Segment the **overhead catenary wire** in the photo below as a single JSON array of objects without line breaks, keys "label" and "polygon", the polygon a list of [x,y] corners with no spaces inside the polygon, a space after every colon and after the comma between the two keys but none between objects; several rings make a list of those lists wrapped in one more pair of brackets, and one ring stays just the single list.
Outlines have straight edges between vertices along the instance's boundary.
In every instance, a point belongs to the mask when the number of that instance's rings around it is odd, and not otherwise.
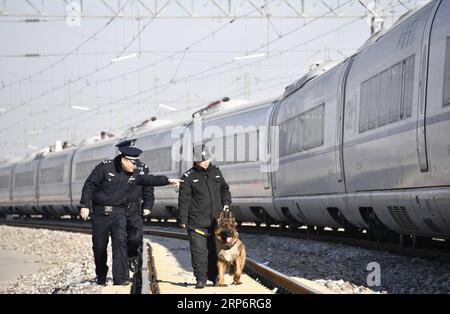
[{"label": "overhead catenary wire", "polygon": [[[268,56],[263,60],[265,60],[272,58],[278,55],[281,55],[287,52],[291,49],[297,48],[303,45],[306,45],[316,40],[326,36],[338,30],[351,25],[358,21],[362,18],[357,18],[344,24],[337,28],[320,34],[308,40],[295,45],[290,48],[285,49],[276,54]],[[167,89],[172,87],[174,83],[168,82],[161,85],[153,87],[151,90],[156,93]],[[200,77],[190,77],[188,80],[200,79],[209,78],[214,76],[221,75],[231,70],[225,70],[220,72],[214,73]],[[65,119],[54,124],[47,128],[47,130],[51,130],[55,127],[59,125],[63,124],[75,118],[74,116]],[[130,103],[124,103],[123,108],[128,108],[141,102],[148,97],[148,96],[143,99],[139,99],[138,101]],[[241,69],[252,65],[261,62],[262,60],[257,60],[250,63],[240,66]],[[94,112],[80,112],[77,117],[91,115],[95,114]],[[118,108],[113,110],[108,110],[108,114],[115,113],[124,109]],[[124,98],[120,99],[120,102],[124,102],[130,98]],[[123,127],[123,125],[119,125],[116,129],[119,129]],[[115,102],[111,102],[107,104],[109,106]],[[182,81],[188,81],[185,77]],[[98,116],[99,112],[95,113]],[[199,107],[199,105],[193,107]]]},{"label": "overhead catenary wire", "polygon": [[[229,25],[233,23],[238,18],[242,18],[251,14],[256,11],[255,9],[250,11],[242,16],[238,17],[234,17],[213,31],[203,36],[195,41],[185,48],[176,52],[153,63],[149,65],[142,67],[132,71],[104,79],[87,82],[85,84],[81,89],[83,89],[91,84],[97,84],[103,82],[109,82],[112,80],[127,76],[143,70],[144,69],[154,66],[167,60],[171,59],[175,56],[188,50],[202,42],[208,38],[219,32]],[[69,84],[73,84],[96,73],[97,73],[110,66],[114,62],[110,62],[100,67],[81,76],[74,80],[69,80],[69,81],[43,93],[40,95],[18,104],[13,108],[11,108],[1,113],[0,112],[0,116],[1,116],[13,110],[21,107],[33,101],[54,93],[55,91],[68,86]],[[263,7],[274,0],[271,0],[260,7]],[[0,131],[8,128],[15,124],[11,124],[11,125],[0,130]]]},{"label": "overhead catenary wire", "polygon": [[[201,76],[201,75],[235,63],[235,61],[231,60],[209,68],[200,71],[181,78],[174,81],[170,81],[158,86],[150,88],[146,90],[121,98],[119,101],[123,101],[125,100],[134,98],[143,94],[149,93],[158,88],[163,88],[171,85],[175,83],[183,82],[195,79],[196,76],[200,76],[200,78],[210,77],[208,76]],[[319,17],[293,29],[288,32],[283,36],[267,42],[259,47],[254,49],[249,52],[249,54],[255,53],[269,45],[283,38],[287,35],[289,35],[318,20],[321,17]],[[265,57],[264,60],[271,58],[276,55],[285,53],[291,49],[287,49],[282,51],[279,53],[270,55]],[[241,68],[257,63],[262,60],[258,60],[248,64],[238,66]],[[342,27],[344,27],[353,23],[361,19],[362,18],[357,18],[346,24]],[[349,4],[352,0],[346,2],[335,8],[336,9]],[[341,27],[325,33],[327,35],[337,30],[343,28]],[[315,36],[312,40],[306,41],[306,44],[313,40],[320,38],[322,36]],[[305,44],[303,43],[299,44],[294,47],[296,48]],[[114,102],[110,102],[105,105],[110,105],[114,104]],[[331,10],[323,15],[329,14],[333,11]],[[225,72],[220,72],[221,75]]]},{"label": "overhead catenary wire", "polygon": [[[195,79],[199,79],[195,77],[190,77],[192,78],[188,78],[193,80]],[[120,99],[116,100],[119,101],[123,100],[123,98],[122,98]],[[78,93],[76,92],[73,94],[75,95]],[[177,80],[177,82],[180,82],[180,80]],[[206,76],[202,76],[201,78],[205,77]],[[107,103],[109,104],[105,104],[108,105],[112,103]],[[214,74],[212,75],[216,75],[218,74]],[[259,62],[254,62],[256,63],[260,62],[258,61]],[[158,87],[160,87],[159,85]]]},{"label": "overhead catenary wire", "polygon": [[[272,54],[266,57],[262,60],[257,60],[244,65],[240,65],[238,68],[242,69],[253,65],[260,62],[267,60],[276,56],[281,55],[289,51],[310,43],[348,26],[349,26],[358,21],[362,18],[357,18],[344,24],[337,28],[322,33],[310,39],[292,46],[289,48],[282,50],[276,54]],[[94,113],[98,116],[100,112],[89,111],[79,112],[76,116],[72,116],[61,120],[44,129],[46,131],[51,130],[55,127],[65,123],[73,119],[78,118],[81,116],[93,115]],[[195,77],[200,73],[206,72],[204,71],[198,72],[188,76],[179,80],[187,81],[208,78],[226,73],[226,72],[236,70],[234,69],[231,70],[226,70],[199,77]],[[169,88],[173,86],[173,82],[168,82],[152,88],[149,90],[156,92],[160,92]],[[111,102],[107,103],[104,107],[105,107],[118,102],[123,102],[131,98],[131,97],[124,97],[115,102]],[[143,98],[133,103],[124,103],[123,108],[127,108],[143,101]],[[116,113],[122,110],[124,110],[120,108],[112,110],[108,110],[108,114]],[[143,94],[149,92],[147,91],[138,94]],[[132,94],[132,99],[137,96]],[[123,125],[116,128],[117,129],[123,127]],[[65,129],[65,127],[58,129],[60,130]],[[80,93],[80,90],[76,91]]]},{"label": "overhead catenary wire", "polygon": [[83,41],[77,46],[65,54],[54,62],[35,73],[21,79],[5,84],[0,88],[0,90],[4,88],[29,80],[51,69],[58,64],[63,61],[69,56],[78,50],[88,42],[94,38],[102,31],[112,23],[128,4],[131,0],[127,0],[123,6],[106,22],[103,26],[88,37],[87,39]]}]

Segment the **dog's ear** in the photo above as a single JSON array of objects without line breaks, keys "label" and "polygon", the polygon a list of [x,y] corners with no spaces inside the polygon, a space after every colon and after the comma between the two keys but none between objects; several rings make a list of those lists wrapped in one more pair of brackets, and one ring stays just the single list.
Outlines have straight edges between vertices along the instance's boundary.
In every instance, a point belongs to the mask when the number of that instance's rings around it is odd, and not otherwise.
[{"label": "dog's ear", "polygon": [[220,211],[218,219],[219,222],[223,220],[225,218],[226,212],[222,211]]},{"label": "dog's ear", "polygon": [[227,214],[228,218],[233,219],[234,219],[234,215],[232,211],[230,210],[226,212],[228,213]]}]

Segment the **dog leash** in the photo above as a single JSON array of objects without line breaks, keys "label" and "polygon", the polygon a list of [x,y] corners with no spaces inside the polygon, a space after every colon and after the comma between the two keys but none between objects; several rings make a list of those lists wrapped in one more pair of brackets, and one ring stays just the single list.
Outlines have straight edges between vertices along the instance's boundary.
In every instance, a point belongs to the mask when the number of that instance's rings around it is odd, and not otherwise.
[{"label": "dog leash", "polygon": [[206,232],[196,228],[194,228],[190,226],[186,225],[187,229],[191,231],[195,232],[201,235],[206,237],[210,236],[210,234]]}]

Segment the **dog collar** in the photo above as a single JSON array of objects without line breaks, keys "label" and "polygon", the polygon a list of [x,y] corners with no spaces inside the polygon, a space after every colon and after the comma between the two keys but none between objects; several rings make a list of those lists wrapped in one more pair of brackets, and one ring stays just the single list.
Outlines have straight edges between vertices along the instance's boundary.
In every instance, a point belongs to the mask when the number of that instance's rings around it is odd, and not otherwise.
[{"label": "dog collar", "polygon": [[226,250],[231,249],[237,242],[236,240],[235,242],[231,244],[231,245],[227,243],[224,245]]}]

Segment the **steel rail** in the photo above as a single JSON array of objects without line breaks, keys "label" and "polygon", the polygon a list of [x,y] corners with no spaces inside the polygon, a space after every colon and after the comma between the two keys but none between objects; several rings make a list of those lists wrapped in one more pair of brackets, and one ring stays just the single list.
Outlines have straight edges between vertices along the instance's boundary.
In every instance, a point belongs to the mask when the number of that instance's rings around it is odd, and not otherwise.
[{"label": "steel rail", "polygon": [[[277,288],[277,293],[308,294],[320,294],[324,292],[309,285],[295,280],[252,259],[247,257],[245,268],[245,272],[250,276],[267,286],[273,288]],[[52,222],[20,221],[21,222],[3,220],[0,223],[5,225],[23,227],[39,228],[64,231],[83,233],[91,233],[91,228],[90,224],[84,223],[72,223],[69,225],[65,222],[56,221]],[[144,234],[147,235],[166,237],[188,240],[187,233],[169,231],[155,230],[144,230]],[[148,271],[148,266],[144,269]],[[151,256],[147,257],[150,261]],[[148,278],[147,274],[144,275]]]}]

